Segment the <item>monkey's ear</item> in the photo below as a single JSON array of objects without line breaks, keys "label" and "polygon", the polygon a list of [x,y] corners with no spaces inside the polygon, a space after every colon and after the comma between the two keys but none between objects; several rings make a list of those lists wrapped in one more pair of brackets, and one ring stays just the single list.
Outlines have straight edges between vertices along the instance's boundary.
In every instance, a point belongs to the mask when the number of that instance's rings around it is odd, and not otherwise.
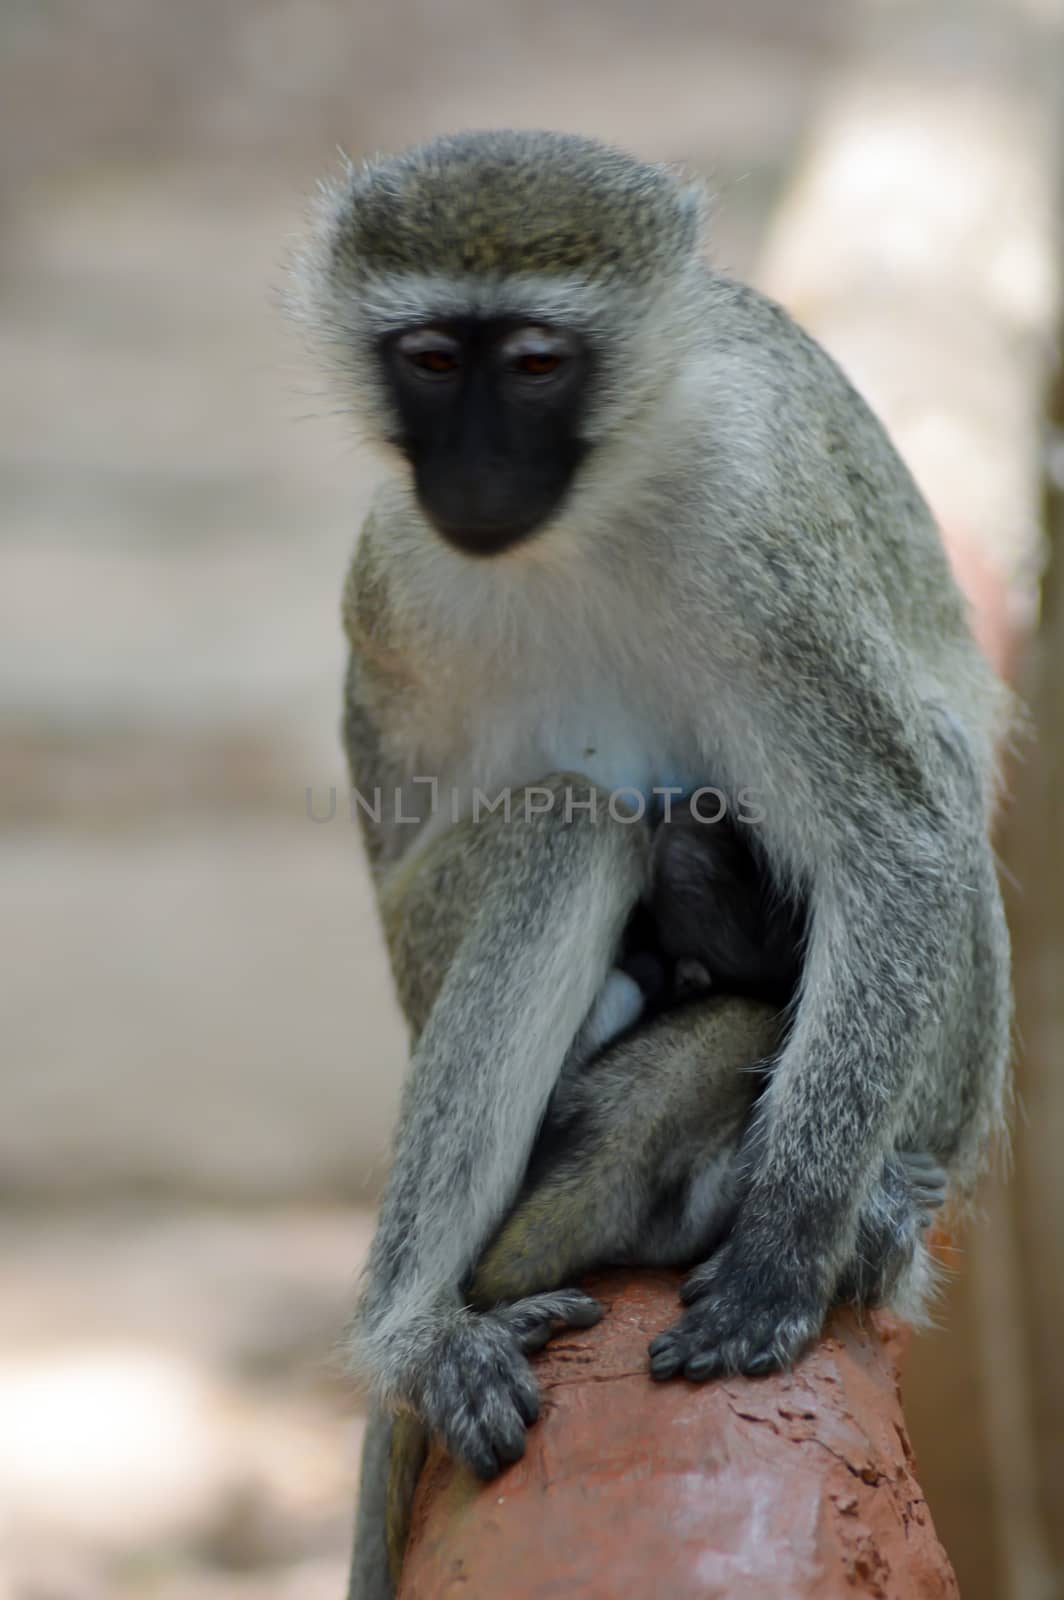
[{"label": "monkey's ear", "polygon": [[715,198],[703,177],[682,164],[664,164],[661,169],[669,174],[675,186],[677,227],[677,247],[682,252],[701,254],[705,246],[710,221],[715,205]]}]

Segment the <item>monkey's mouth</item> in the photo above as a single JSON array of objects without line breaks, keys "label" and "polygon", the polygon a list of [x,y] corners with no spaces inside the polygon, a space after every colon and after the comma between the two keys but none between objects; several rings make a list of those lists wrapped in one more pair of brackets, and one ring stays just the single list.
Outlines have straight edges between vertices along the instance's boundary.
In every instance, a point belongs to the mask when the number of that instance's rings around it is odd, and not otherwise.
[{"label": "monkey's mouth", "polygon": [[433,528],[448,545],[464,554],[481,559],[499,555],[527,541],[536,531],[539,525],[538,520],[518,525],[454,525],[442,522],[435,518],[430,518]]}]

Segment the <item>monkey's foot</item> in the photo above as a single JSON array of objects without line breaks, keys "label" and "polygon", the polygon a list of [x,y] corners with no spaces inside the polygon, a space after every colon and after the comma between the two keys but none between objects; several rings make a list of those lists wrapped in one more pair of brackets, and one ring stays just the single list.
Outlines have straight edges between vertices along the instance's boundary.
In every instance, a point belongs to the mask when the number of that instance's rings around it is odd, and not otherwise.
[{"label": "monkey's foot", "polygon": [[593,1326],[602,1318],[604,1311],[602,1304],[580,1290],[559,1290],[529,1296],[509,1304],[497,1307],[493,1313],[515,1336],[523,1353],[530,1354],[542,1349],[553,1336],[567,1328],[583,1328]]},{"label": "monkey's foot", "polygon": [[417,1390],[417,1410],[426,1426],[439,1435],[448,1451],[483,1479],[491,1479],[525,1453],[525,1431],[539,1416],[539,1394],[526,1355],[542,1347],[553,1334],[566,1327],[588,1327],[600,1319],[603,1307],[581,1291],[569,1290],[529,1297],[490,1314],[465,1316],[436,1337]]},{"label": "monkey's foot", "polygon": [[661,1381],[681,1373],[695,1382],[726,1374],[761,1375],[791,1365],[821,1330],[828,1303],[761,1261],[753,1262],[734,1236],[704,1265],[687,1277],[680,1294],[688,1309],[678,1322],[649,1345],[651,1377]]}]

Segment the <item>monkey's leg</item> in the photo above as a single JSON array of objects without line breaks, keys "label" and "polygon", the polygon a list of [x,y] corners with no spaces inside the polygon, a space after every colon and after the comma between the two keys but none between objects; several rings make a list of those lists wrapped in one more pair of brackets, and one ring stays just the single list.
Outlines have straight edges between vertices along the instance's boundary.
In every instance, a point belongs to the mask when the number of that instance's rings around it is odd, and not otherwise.
[{"label": "monkey's leg", "polygon": [[[887,1304],[908,1320],[920,1323],[937,1274],[924,1242],[926,1227],[948,1196],[962,1200],[970,1191],[992,1134],[1000,1126],[1011,1022],[1007,932],[992,856],[981,837],[975,837],[958,878],[963,887],[960,905],[963,925],[956,941],[957,961],[966,978],[946,999],[940,1011],[940,1046],[928,1057],[928,1068],[914,1086],[898,1136],[899,1152],[887,1158],[881,1183],[870,1192],[862,1211],[856,1250],[840,1282],[838,1295],[868,1304]],[[951,717],[939,712],[934,727],[955,781],[954,808],[960,816],[979,794],[978,774],[962,731]]]},{"label": "monkey's leg", "polygon": [[474,1304],[487,1307],[577,1279],[592,1267],[629,1262],[644,1265],[689,1261],[718,1235],[735,1203],[737,1175],[735,1157],[757,1090],[757,1066],[769,1059],[779,1043],[779,1014],[773,1007],[743,999],[716,996],[664,1014],[612,1046],[591,1063],[569,1062],[555,1093],[518,1202],[480,1260],[470,1290]]},{"label": "monkey's leg", "polygon": [[626,922],[644,884],[648,847],[645,829],[609,818],[604,802],[597,820],[566,806],[566,794],[590,788],[580,777],[556,777],[512,799],[511,818],[495,814],[439,837],[413,869],[400,868],[402,904],[382,894],[396,965],[416,963],[431,935],[422,923],[444,894],[461,907],[457,943],[448,946],[450,961],[416,1044],[404,1093],[398,1140],[355,1328],[356,1350],[382,1400],[409,1409],[461,1459],[487,1478],[523,1453],[525,1429],[538,1413],[538,1396],[523,1348],[528,1323],[594,1321],[601,1309],[578,1291],[550,1296],[550,1306],[513,1307],[508,1315],[476,1315],[463,1303],[461,1284],[514,1197],[565,1057],[607,976]]},{"label": "monkey's leg", "polygon": [[[960,1015],[972,1003],[972,915],[986,915],[989,904],[977,905],[977,858],[990,856],[979,818],[955,815],[937,798],[890,820],[891,862],[869,851],[863,860],[843,858],[820,876],[813,892],[810,939],[795,1022],[757,1114],[766,1129],[764,1155],[743,1195],[735,1226],[720,1250],[689,1277],[680,1295],[688,1309],[678,1323],[651,1343],[653,1375],[703,1380],[724,1372],[763,1373],[792,1363],[819,1331],[841,1276],[858,1246],[861,1211],[892,1147],[932,1151],[941,1158],[963,1138],[985,1096],[978,1085],[967,1106],[948,1092],[960,1122],[937,1136],[929,1120],[910,1119],[910,1110],[925,1083],[928,1100],[943,1099],[945,1082],[968,1074]],[[1001,1041],[988,1036],[973,1046],[976,1079],[1000,1077]]]}]

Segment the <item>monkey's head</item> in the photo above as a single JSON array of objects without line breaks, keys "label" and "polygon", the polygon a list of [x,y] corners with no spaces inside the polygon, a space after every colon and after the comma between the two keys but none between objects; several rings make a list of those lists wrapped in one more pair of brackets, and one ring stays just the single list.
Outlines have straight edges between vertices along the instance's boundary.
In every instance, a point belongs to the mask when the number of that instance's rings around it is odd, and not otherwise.
[{"label": "monkey's head", "polygon": [[297,311],[340,370],[349,400],[367,435],[397,451],[408,467],[421,511],[440,536],[470,555],[494,555],[530,537],[562,512],[589,458],[662,393],[690,341],[691,315],[683,289],[701,274],[704,197],[700,185],[668,168],[646,165],[591,140],[553,133],[495,132],[452,136],[348,172],[326,195],[316,234],[297,266]]}]

